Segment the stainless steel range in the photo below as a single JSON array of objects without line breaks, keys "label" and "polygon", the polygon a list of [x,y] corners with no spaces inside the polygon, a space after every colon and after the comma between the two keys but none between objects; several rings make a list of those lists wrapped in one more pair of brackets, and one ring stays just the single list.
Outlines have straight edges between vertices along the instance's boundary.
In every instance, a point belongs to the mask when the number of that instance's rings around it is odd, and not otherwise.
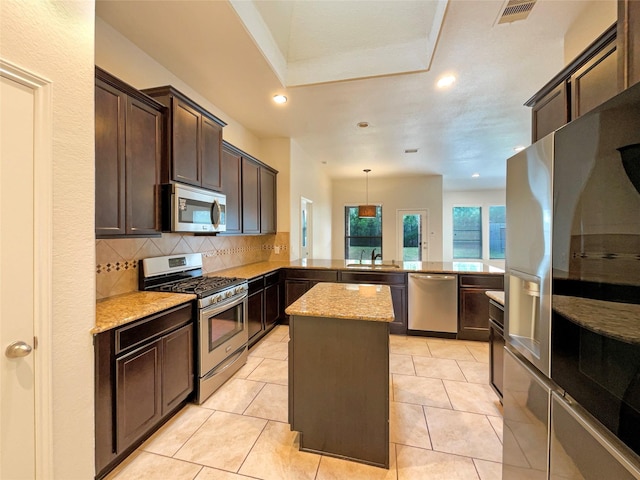
[{"label": "stainless steel range", "polygon": [[201,404],[246,362],[248,355],[247,301],[248,289],[247,279],[231,277],[205,276],[202,270],[202,256],[198,253],[148,258],[143,260],[139,280],[139,289],[194,294],[198,296],[197,323],[196,373],[198,377],[196,392],[196,403]]}]

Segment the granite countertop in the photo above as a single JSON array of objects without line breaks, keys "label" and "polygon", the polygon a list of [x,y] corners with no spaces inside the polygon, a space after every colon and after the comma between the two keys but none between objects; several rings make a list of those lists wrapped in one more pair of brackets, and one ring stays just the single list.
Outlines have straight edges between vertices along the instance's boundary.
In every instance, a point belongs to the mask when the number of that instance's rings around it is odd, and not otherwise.
[{"label": "granite countertop", "polygon": [[394,313],[389,286],[380,285],[347,284],[327,283],[318,283],[285,310],[288,315],[334,318],[354,320],[385,322],[392,322],[394,318]]},{"label": "granite countertop", "polygon": [[488,297],[503,306],[504,306],[505,302],[505,300],[504,291],[491,291],[491,290],[485,292]]},{"label": "granite countertop", "polygon": [[92,334],[100,333],[162,311],[188,302],[196,298],[196,295],[190,294],[185,294],[145,291],[136,291],[100,300],[96,303],[96,322],[95,326],[91,331]]},{"label": "granite countertop", "polygon": [[462,273],[505,274],[503,269],[479,262],[397,262],[393,264],[389,262],[375,262],[375,268],[371,268],[371,261],[363,261],[362,267],[349,267],[345,265],[355,263],[352,261],[324,259],[312,260],[307,259],[303,260],[276,262],[260,262],[212,272],[208,275],[232,276],[250,279],[266,274],[281,268],[310,269],[321,269],[355,271],[373,271],[398,272],[447,273]]},{"label": "granite countertop", "polygon": [[589,330],[626,343],[635,344],[640,344],[640,305],[614,302],[559,295],[552,295],[553,310],[579,325]]}]

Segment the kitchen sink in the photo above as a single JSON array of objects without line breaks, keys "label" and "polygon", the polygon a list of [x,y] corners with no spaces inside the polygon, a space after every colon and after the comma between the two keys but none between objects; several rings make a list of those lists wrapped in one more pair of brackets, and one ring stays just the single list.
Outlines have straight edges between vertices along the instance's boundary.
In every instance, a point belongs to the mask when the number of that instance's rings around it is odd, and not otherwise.
[{"label": "kitchen sink", "polygon": [[399,268],[402,266],[399,264],[377,264],[373,265],[369,264],[351,263],[346,265],[347,268],[370,269],[390,269]]}]

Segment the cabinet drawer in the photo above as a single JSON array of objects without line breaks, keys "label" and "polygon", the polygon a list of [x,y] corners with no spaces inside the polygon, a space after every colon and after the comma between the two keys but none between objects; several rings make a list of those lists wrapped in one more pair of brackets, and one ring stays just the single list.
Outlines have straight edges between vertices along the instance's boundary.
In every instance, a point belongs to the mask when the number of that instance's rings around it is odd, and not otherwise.
[{"label": "cabinet drawer", "polygon": [[287,272],[287,279],[296,279],[311,280],[329,282],[337,282],[338,278],[338,270],[316,270],[294,269],[288,269]]},{"label": "cabinet drawer", "polygon": [[152,338],[168,332],[182,325],[192,321],[192,304],[191,302],[153,316],[147,317],[137,322],[126,325],[120,328],[115,331],[115,354],[117,355],[128,349],[135,347]]},{"label": "cabinet drawer", "polygon": [[250,295],[264,288],[264,278],[265,277],[262,276],[251,279],[248,283],[248,294]]},{"label": "cabinet drawer", "polygon": [[280,271],[276,271],[265,275],[265,287],[267,287],[276,284],[280,282]]},{"label": "cabinet drawer", "polygon": [[489,300],[489,318],[495,322],[502,327],[504,327],[504,321],[503,319],[504,315],[504,311],[503,307],[492,300]]},{"label": "cabinet drawer", "polygon": [[370,272],[341,271],[341,282],[346,283],[364,283],[389,284],[406,284],[406,275],[403,273],[392,273]]},{"label": "cabinet drawer", "polygon": [[471,275],[465,274],[459,276],[460,287],[477,288],[482,288],[498,290],[503,290],[504,280],[504,275]]}]

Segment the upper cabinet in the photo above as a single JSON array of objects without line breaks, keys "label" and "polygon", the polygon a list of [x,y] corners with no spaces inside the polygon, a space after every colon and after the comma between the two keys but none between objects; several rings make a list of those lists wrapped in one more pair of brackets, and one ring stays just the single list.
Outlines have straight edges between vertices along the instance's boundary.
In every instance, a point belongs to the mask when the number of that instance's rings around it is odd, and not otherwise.
[{"label": "upper cabinet", "polygon": [[620,91],[618,79],[618,44],[616,40],[617,25],[615,23],[595,41],[570,64],[566,67],[524,104],[532,108],[532,142],[536,141],[601,104],[616,94]]},{"label": "upper cabinet", "polygon": [[278,172],[265,164],[228,143],[224,142],[222,157],[222,193],[226,193],[227,201],[227,227],[226,234],[264,234],[275,233],[277,229],[277,192],[276,185]]},{"label": "upper cabinet", "polygon": [[162,175],[162,182],[178,182],[217,191],[222,190],[222,172],[221,168],[222,146],[222,130],[226,123],[204,109],[170,85],[142,90],[148,95],[154,98],[166,106],[168,110],[167,119],[165,123],[166,129]]},{"label": "upper cabinet", "polygon": [[619,50],[624,53],[619,56],[618,69],[619,85],[621,89],[625,89],[640,81],[640,3],[636,0],[618,0],[617,40]]},{"label": "upper cabinet", "polygon": [[157,213],[158,195],[156,186],[160,179],[163,106],[147,96],[96,66],[95,75],[95,175],[96,182],[95,197],[96,238],[104,238],[126,236],[160,236],[160,227]]}]

